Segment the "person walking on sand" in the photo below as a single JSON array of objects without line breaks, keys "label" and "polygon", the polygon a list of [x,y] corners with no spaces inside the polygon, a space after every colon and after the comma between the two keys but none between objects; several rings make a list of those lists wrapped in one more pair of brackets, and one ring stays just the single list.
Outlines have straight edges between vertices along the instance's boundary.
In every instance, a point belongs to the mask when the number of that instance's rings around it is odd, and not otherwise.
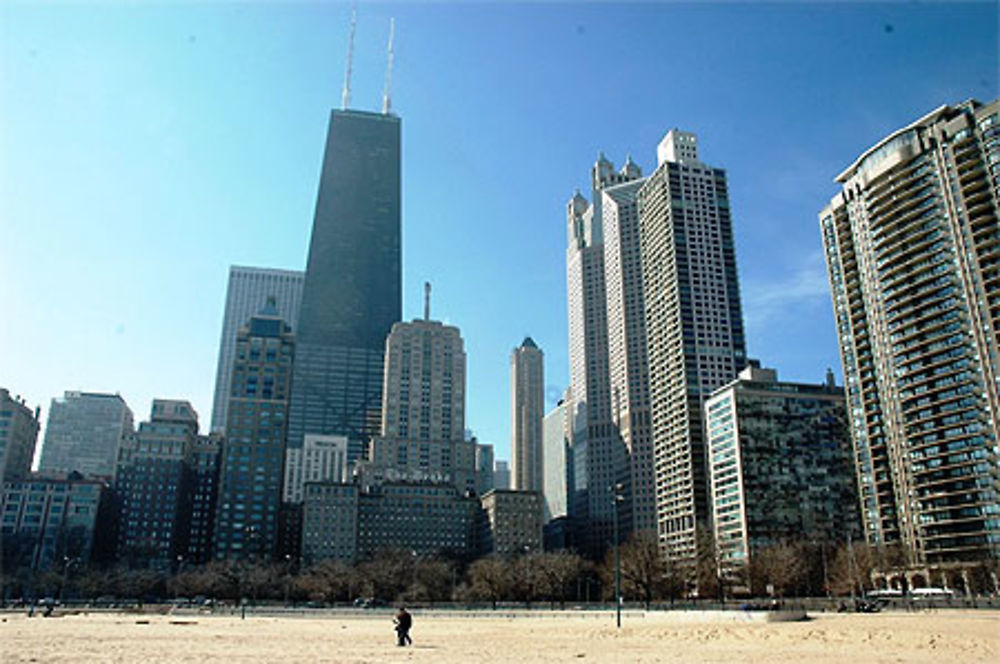
[{"label": "person walking on sand", "polygon": [[402,646],[412,644],[412,640],[409,635],[409,631],[412,625],[412,616],[404,607],[400,607],[394,618],[395,629],[397,633],[398,640],[397,645]]}]

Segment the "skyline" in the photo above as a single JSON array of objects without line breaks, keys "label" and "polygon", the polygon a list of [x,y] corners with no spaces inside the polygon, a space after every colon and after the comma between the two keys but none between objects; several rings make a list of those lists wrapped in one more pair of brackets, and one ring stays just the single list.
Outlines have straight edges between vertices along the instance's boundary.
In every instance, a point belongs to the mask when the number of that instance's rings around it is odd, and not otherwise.
[{"label": "skyline", "polygon": [[[817,214],[837,190],[834,177],[881,138],[945,103],[998,97],[996,5],[688,6],[371,5],[360,3],[352,85],[355,109],[380,108],[389,17],[396,17],[393,106],[403,123],[403,321],[421,317],[423,280],[434,286],[432,317],[461,328],[469,359],[467,425],[503,459],[509,459],[509,353],[527,335],[546,353],[546,411],[569,383],[564,208],[576,188],[586,191],[588,171],[601,150],[619,167],[628,153],[648,173],[653,171],[656,144],[672,126],[698,134],[706,162],[727,169],[749,354],[789,379],[820,383],[828,366],[841,376]],[[141,422],[155,396],[193,402],[203,431],[208,431],[227,276],[231,265],[303,270],[318,188],[327,117],[340,104],[350,5],[188,5],[153,8],[6,5],[0,9],[0,99],[0,279],[10,296],[0,344],[4,348],[0,384],[42,408],[45,425],[51,400],[67,390],[120,393]],[[667,35],[674,50],[659,60]]]}]

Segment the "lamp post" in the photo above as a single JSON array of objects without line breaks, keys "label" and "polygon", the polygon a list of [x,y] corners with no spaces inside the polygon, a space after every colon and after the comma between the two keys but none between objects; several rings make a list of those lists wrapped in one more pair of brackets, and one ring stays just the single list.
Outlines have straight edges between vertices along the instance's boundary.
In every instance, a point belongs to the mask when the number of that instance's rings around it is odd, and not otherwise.
[{"label": "lamp post", "polygon": [[69,568],[78,562],[78,558],[67,556],[63,556],[63,564],[62,577],[59,592],[59,599],[61,603],[64,597],[64,592],[67,581],[67,577]]},{"label": "lamp post", "polygon": [[612,496],[613,520],[613,537],[615,565],[615,576],[614,580],[615,586],[616,622],[617,628],[621,628],[621,590],[620,567],[619,534],[619,525],[618,504],[624,500],[623,487],[622,483],[617,483],[611,488]]}]

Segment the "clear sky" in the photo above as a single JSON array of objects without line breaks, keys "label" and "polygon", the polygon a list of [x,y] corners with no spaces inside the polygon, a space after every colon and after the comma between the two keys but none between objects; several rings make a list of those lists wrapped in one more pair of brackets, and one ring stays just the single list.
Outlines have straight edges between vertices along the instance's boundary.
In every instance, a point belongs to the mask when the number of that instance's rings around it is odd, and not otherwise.
[{"label": "clear sky", "polygon": [[[422,281],[433,283],[432,316],[461,327],[468,356],[467,425],[509,459],[509,353],[528,334],[544,349],[549,407],[568,383],[564,207],[576,188],[588,194],[589,170],[601,149],[619,167],[628,154],[651,173],[658,141],[672,126],[698,133],[702,160],[728,170],[749,351],[787,379],[820,382],[828,365],[841,376],[816,214],[837,190],[833,178],[874,142],[944,103],[998,97],[998,4],[840,4],[360,3],[358,9],[352,106],[376,111],[382,99],[389,17],[397,19],[392,107],[403,119],[403,231],[404,319],[422,315]],[[180,2],[149,7],[140,2],[4,3],[0,10],[0,384],[47,412],[50,399],[69,389],[121,392],[139,420],[148,418],[152,397],[189,398],[208,427],[228,269],[231,264],[304,269],[329,110],[340,105],[350,10],[349,3]]]}]

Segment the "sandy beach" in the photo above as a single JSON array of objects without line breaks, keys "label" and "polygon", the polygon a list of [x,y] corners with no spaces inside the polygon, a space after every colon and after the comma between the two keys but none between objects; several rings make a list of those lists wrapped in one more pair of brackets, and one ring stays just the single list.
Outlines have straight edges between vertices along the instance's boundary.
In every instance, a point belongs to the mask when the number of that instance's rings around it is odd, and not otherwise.
[{"label": "sandy beach", "polygon": [[155,662],[159,664],[218,661],[265,663],[335,662],[340,663],[424,662],[437,664],[577,662],[626,663],[651,662],[791,662],[817,664],[840,662],[977,663],[997,661],[1000,656],[1000,612],[940,611],[930,613],[818,614],[803,622],[771,623],[737,621],[705,615],[703,619],[687,613],[656,612],[627,614],[621,630],[615,629],[613,614],[570,615],[540,612],[532,617],[494,616],[488,612],[459,616],[416,610],[413,633],[414,645],[406,649],[395,646],[390,614],[364,612],[299,617],[188,615],[148,615],[124,613],[69,614],[48,619],[17,613],[0,614],[0,659],[6,664],[33,662]]}]

